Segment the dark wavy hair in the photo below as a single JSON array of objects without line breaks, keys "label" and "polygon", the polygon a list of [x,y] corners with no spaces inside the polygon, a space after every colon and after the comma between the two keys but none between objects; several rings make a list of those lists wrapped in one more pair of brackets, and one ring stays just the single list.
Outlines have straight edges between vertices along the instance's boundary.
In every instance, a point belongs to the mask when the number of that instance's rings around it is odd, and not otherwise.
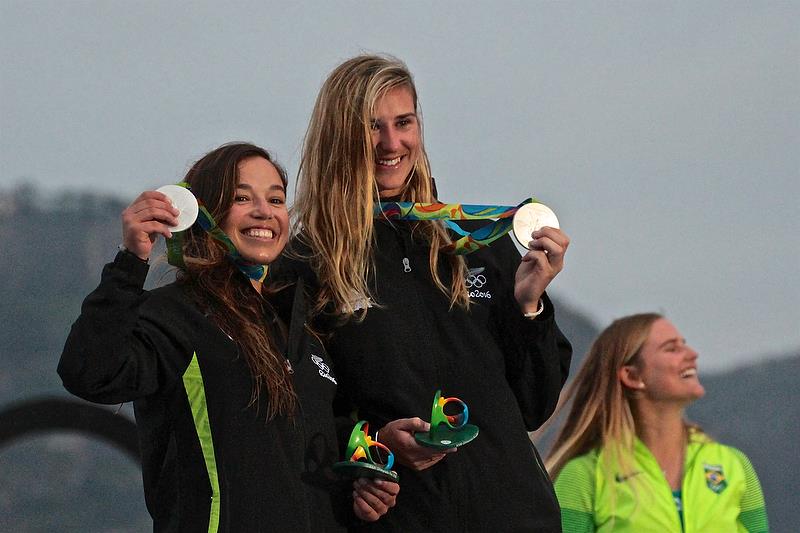
[{"label": "dark wavy hair", "polygon": [[[195,224],[184,236],[183,251],[184,266],[178,272],[178,282],[186,286],[194,299],[223,331],[234,340],[251,370],[253,381],[251,405],[257,403],[260,394],[265,387],[268,394],[267,420],[279,415],[290,415],[294,410],[297,399],[285,361],[275,337],[287,335],[280,321],[269,319],[275,315],[268,303],[253,287],[250,282],[226,256],[226,248]],[[265,149],[247,143],[230,143],[213,150],[194,163],[184,179],[190,186],[192,192],[205,206],[217,222],[222,226],[231,208],[239,178],[239,166],[242,161],[254,157],[264,158],[276,168],[285,188],[287,184],[286,172]],[[276,325],[272,328],[267,326],[270,322]]]}]

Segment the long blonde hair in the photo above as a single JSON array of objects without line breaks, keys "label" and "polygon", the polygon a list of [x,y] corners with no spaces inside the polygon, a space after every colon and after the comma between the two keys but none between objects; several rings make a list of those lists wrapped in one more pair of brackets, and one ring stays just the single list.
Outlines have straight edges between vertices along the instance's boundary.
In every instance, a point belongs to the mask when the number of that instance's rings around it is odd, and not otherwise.
[{"label": "long blonde hair", "polygon": [[[390,56],[360,55],[346,61],[333,70],[324,83],[317,98],[305,138],[299,171],[297,192],[293,211],[299,223],[299,238],[305,250],[299,253],[309,259],[319,278],[321,287],[316,304],[316,312],[332,305],[336,313],[363,318],[368,308],[357,304],[371,298],[368,281],[374,267],[372,253],[374,241],[373,208],[379,199],[375,171],[375,156],[370,128],[376,103],[385,94],[398,87],[406,87],[412,92],[415,109],[419,117],[417,93],[411,74],[404,63]],[[442,283],[438,270],[439,249],[452,241],[440,222],[418,222],[419,231],[430,243],[429,265],[435,285],[450,298],[451,305],[469,306],[469,297],[464,282],[466,267],[463,257],[447,255],[453,279],[449,288]],[[433,202],[435,197],[428,158],[421,141],[417,159],[401,193],[402,201]]]},{"label": "long blonde hair", "polygon": [[575,457],[601,447],[609,463],[603,466],[609,469],[613,463],[624,469],[630,466],[636,429],[630,401],[632,393],[626,391],[618,376],[619,370],[624,366],[634,363],[649,335],[653,323],[663,317],[655,312],[628,316],[616,320],[599,335],[592,345],[575,379],[566,393],[565,405],[571,400],[570,411],[546,461],[546,467],[552,479],[556,478],[565,464]]}]

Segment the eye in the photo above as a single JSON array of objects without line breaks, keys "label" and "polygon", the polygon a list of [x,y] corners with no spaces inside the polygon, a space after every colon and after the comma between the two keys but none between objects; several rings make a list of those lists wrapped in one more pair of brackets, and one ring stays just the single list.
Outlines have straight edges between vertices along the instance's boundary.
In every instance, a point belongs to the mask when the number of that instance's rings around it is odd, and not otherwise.
[{"label": "eye", "polygon": [[380,129],[380,123],[376,120],[372,120],[369,126],[371,131],[379,131]]},{"label": "eye", "polygon": [[269,200],[271,204],[276,205],[284,205],[285,203],[285,199],[281,197],[274,197]]},{"label": "eye", "polygon": [[240,194],[236,195],[235,194],[234,201],[237,202],[245,202],[249,200],[249,199],[246,195]]},{"label": "eye", "polygon": [[402,119],[397,122],[397,126],[403,128],[401,127],[406,127],[410,125],[411,124],[411,120],[407,118],[403,118],[405,119]]}]

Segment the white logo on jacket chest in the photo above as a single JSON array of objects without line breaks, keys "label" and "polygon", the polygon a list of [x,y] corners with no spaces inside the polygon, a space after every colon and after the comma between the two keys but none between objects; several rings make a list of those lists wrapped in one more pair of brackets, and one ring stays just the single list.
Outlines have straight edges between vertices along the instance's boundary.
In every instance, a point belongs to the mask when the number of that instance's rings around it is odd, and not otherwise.
[{"label": "white logo on jacket chest", "polygon": [[312,361],[319,367],[319,374],[323,377],[329,380],[335,384],[337,384],[336,379],[331,375],[330,371],[330,367],[326,364],[322,358],[312,354],[311,357]]},{"label": "white logo on jacket chest", "polygon": [[485,269],[484,267],[470,268],[465,279],[465,284],[470,298],[476,298],[491,299],[492,297],[490,290],[481,290],[487,283],[487,278],[483,273]]}]

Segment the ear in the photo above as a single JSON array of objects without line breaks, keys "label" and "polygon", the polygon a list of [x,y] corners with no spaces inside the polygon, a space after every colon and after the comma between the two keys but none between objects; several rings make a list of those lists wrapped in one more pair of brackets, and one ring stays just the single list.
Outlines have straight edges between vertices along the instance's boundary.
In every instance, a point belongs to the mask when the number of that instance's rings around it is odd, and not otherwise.
[{"label": "ear", "polygon": [[625,365],[618,370],[618,377],[624,387],[633,390],[640,390],[644,388],[644,386],[639,369],[633,365]]}]

